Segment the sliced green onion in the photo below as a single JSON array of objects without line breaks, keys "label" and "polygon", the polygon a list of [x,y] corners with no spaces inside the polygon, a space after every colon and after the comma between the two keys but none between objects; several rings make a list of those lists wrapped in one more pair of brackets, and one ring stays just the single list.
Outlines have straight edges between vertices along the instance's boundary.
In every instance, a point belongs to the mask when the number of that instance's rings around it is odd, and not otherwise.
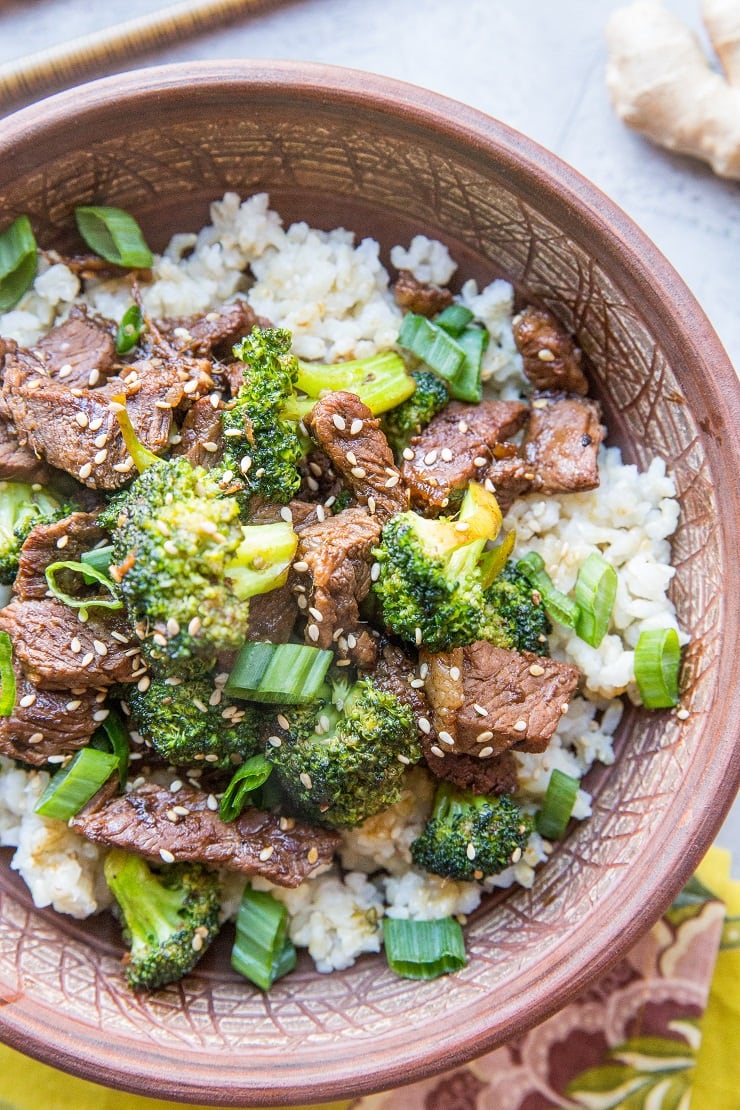
[{"label": "sliced green onion", "polygon": [[[415,383],[407,371],[402,358],[396,352],[388,351],[361,359],[328,365],[299,361],[299,370],[296,383],[298,390],[308,394],[309,398],[318,398],[324,390],[342,390],[356,393],[375,416],[379,415],[399,405],[414,393]],[[284,410],[285,415],[292,415],[289,408]]]},{"label": "sliced green onion", "polygon": [[276,644],[255,641],[246,643],[241,649],[224,689],[228,696],[269,703],[301,704],[316,700],[323,694],[325,677],[333,658],[333,653],[329,650],[298,644]]},{"label": "sliced green onion", "polygon": [[144,239],[139,225],[131,215],[119,208],[102,206],[82,206],[75,209],[75,216],[79,232],[91,250],[109,262],[128,268],[148,268],[152,266],[153,256]]},{"label": "sliced green onion", "polygon": [[272,771],[273,765],[263,755],[256,755],[247,760],[234,773],[222,797],[219,809],[219,815],[222,821],[230,822],[236,819],[250,800],[253,793],[266,782]]},{"label": "sliced green onion", "polygon": [[94,795],[117,768],[118,762],[116,755],[88,746],[77,753],[67,767],[57,772],[48,784],[35,808],[35,812],[45,817],[61,820],[67,820],[76,814]]},{"label": "sliced green onion", "polygon": [[[113,549],[113,545],[107,545],[84,552],[80,556],[80,562],[87,567],[91,567],[99,572],[103,573],[107,572],[112,562]],[[88,577],[86,572],[86,584],[92,584],[93,579]]]},{"label": "sliced green onion", "polygon": [[680,661],[680,645],[677,632],[672,627],[642,631],[635,648],[634,663],[635,677],[643,704],[649,708],[666,708],[676,705],[679,699],[678,680]]},{"label": "sliced green onion", "polygon": [[458,400],[478,403],[482,398],[482,355],[488,344],[489,334],[486,330],[478,327],[468,327],[458,336],[456,341],[463,350],[465,355],[464,361],[455,377],[448,382],[451,397]]},{"label": "sliced green onion", "polygon": [[449,382],[455,378],[466,357],[463,349],[447,332],[421,315],[410,313],[404,317],[397,342],[399,346],[410,351],[429,366],[434,371]]},{"label": "sliced green onion", "polygon": [[12,715],[15,706],[16,696],[16,685],[15,676],[12,664],[12,642],[8,633],[3,631],[0,635],[0,717],[7,717]]},{"label": "sliced green onion", "polygon": [[451,917],[428,921],[401,919],[386,917],[383,924],[386,956],[389,967],[403,978],[429,980],[456,971],[466,966],[466,957],[463,931],[458,921]]},{"label": "sliced green onion", "polygon": [[112,752],[116,759],[119,778],[122,787],[125,783],[127,778],[130,753],[130,740],[128,730],[120,716],[115,711],[110,710],[107,717],[100,727],[93,735],[90,745],[98,750],[106,752]]},{"label": "sliced green onion", "polygon": [[580,568],[575,585],[575,596],[578,612],[575,629],[578,636],[591,646],[598,647],[607,631],[616,595],[618,582],[616,570],[600,554],[593,552],[585,561]]},{"label": "sliced green onion", "polygon": [[286,954],[288,915],[286,907],[268,893],[255,891],[247,884],[238,912],[235,941],[231,956],[231,967],[265,991],[269,989],[277,978],[295,965],[295,951],[291,962],[290,954]]},{"label": "sliced green onion", "polygon": [[33,283],[37,271],[38,255],[36,242],[30,221],[27,216],[21,215],[0,234],[0,312],[5,312],[14,306]]},{"label": "sliced green onion", "polygon": [[294,946],[290,939],[286,937],[281,951],[274,960],[272,972],[273,976],[273,982],[294,970],[297,962],[297,954]]},{"label": "sliced green onion", "polygon": [[[56,598],[71,608],[82,610],[86,610],[97,607],[112,610],[122,609],[123,603],[118,594],[118,588],[115,582],[93,566],[81,562],[69,561],[59,561],[46,566],[45,575],[50,593]],[[56,575],[61,569],[80,574],[88,581],[97,582],[109,592],[110,596],[75,597],[63,591],[56,583]]]},{"label": "sliced green onion", "polygon": [[156,462],[160,461],[158,456],[141,443],[132,424],[126,408],[126,395],[122,393],[111,396],[110,407],[114,414],[119,425],[124,443],[138,470],[141,473]]},{"label": "sliced green onion", "polygon": [[516,569],[525,576],[533,587],[539,592],[546,610],[551,619],[566,627],[575,628],[578,615],[578,607],[575,601],[554,586],[552,580],[544,568],[544,561],[538,553],[531,551],[516,562]]},{"label": "sliced green onion", "polygon": [[128,353],[137,343],[142,333],[144,326],[142,311],[137,304],[133,304],[125,312],[118,327],[115,340],[115,346],[118,354]]},{"label": "sliced green onion", "polygon": [[563,835],[570,819],[576,799],[579,786],[578,780],[555,768],[551,773],[542,808],[536,815],[536,828],[540,835],[550,840],[558,839]]},{"label": "sliced green onion", "polygon": [[456,338],[461,335],[467,326],[472,322],[474,315],[470,309],[458,303],[454,303],[446,308],[434,318],[434,323]]}]

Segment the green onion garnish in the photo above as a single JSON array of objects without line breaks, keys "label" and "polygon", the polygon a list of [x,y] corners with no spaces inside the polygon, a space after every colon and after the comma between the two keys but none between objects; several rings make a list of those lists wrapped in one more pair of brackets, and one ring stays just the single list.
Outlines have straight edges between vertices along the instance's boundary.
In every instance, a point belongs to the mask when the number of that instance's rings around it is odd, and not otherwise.
[{"label": "green onion garnish", "polygon": [[643,704],[649,708],[667,708],[676,705],[679,699],[678,678],[680,663],[680,645],[677,632],[672,627],[642,631],[635,648],[634,663],[635,677]]},{"label": "green onion garnish", "polygon": [[115,711],[110,710],[107,717],[100,727],[94,734],[90,742],[91,746],[104,752],[112,752],[116,759],[119,778],[122,788],[127,778],[130,753],[130,740],[128,730],[120,716]]},{"label": "green onion garnish", "polygon": [[591,646],[598,647],[607,631],[616,595],[618,580],[616,570],[600,554],[593,552],[585,561],[580,568],[575,585],[575,596],[578,612],[575,629],[578,636]]},{"label": "green onion garnish", "polygon": [[115,346],[118,354],[126,354],[136,345],[142,333],[144,326],[142,311],[137,304],[133,304],[125,312],[118,327],[115,339]]},{"label": "green onion garnish", "polygon": [[300,704],[317,700],[323,692],[325,676],[333,658],[332,651],[299,644],[275,644],[255,641],[246,643],[240,651],[224,690],[228,696],[269,703]]},{"label": "green onion garnish", "polygon": [[444,330],[421,315],[408,313],[403,320],[398,339],[398,345],[410,351],[429,366],[432,370],[451,383],[465,360],[465,353],[458,343]]},{"label": "green onion garnish", "polygon": [[467,326],[472,322],[474,315],[472,311],[466,307],[458,303],[454,303],[446,308],[438,315],[433,319],[435,324],[456,338],[461,335]]},{"label": "green onion garnish", "polygon": [[33,283],[37,271],[38,255],[36,242],[30,221],[27,216],[21,215],[0,234],[0,312],[5,312],[14,306]]},{"label": "green onion garnish", "polygon": [[575,601],[554,586],[552,580],[546,571],[544,561],[538,553],[531,551],[516,562],[516,569],[525,576],[530,583],[539,593],[548,615],[556,622],[570,628],[575,628],[578,615],[578,607]]},{"label": "green onion garnish", "polygon": [[537,814],[535,825],[540,835],[550,840],[559,839],[565,831],[571,816],[579,787],[579,781],[555,768],[551,773],[542,808]]},{"label": "green onion garnish", "polygon": [[35,812],[45,817],[61,820],[67,820],[76,814],[94,795],[118,767],[118,760],[115,755],[88,746],[77,753],[67,767],[57,772],[48,784],[35,808]]},{"label": "green onion garnish", "polygon": [[268,893],[255,891],[247,884],[238,912],[235,941],[231,956],[231,964],[234,969],[266,992],[277,978],[295,966],[295,951],[286,953],[286,945],[292,947],[287,937],[288,914],[285,906]]},{"label": "green onion garnish", "polygon": [[266,782],[270,775],[273,765],[263,755],[256,755],[246,760],[244,764],[235,771],[221,799],[219,810],[219,817],[226,822],[230,822],[236,819],[250,800],[253,793]]},{"label": "green onion garnish", "polygon": [[128,414],[126,406],[126,395],[122,393],[110,397],[110,407],[114,414],[119,425],[124,443],[136,466],[137,470],[141,473],[149,467],[160,461],[158,456],[147,448],[139,439]]},{"label": "green onion garnish", "polygon": [[[80,556],[80,562],[87,567],[91,567],[100,572],[105,574],[108,570],[112,562],[113,549],[113,545],[106,545],[84,552]],[[93,579],[86,576],[86,584],[92,584]]]},{"label": "green onion garnish", "polygon": [[16,696],[16,685],[15,676],[12,664],[12,642],[8,633],[3,631],[0,635],[0,716],[5,717],[12,715],[15,706]]},{"label": "green onion garnish", "polygon": [[458,921],[451,917],[428,921],[391,918],[387,917],[383,921],[386,957],[389,967],[403,978],[429,980],[461,969],[467,965],[463,932]]},{"label": "green onion garnish", "polygon": [[101,206],[82,206],[75,209],[75,216],[79,232],[91,250],[109,262],[126,268],[150,268],[154,258],[143,237],[140,227],[134,218],[126,212],[118,208]]},{"label": "green onion garnish", "polygon": [[[58,561],[46,567],[45,574],[50,594],[71,608],[82,610],[86,610],[97,607],[112,610],[122,609],[123,603],[118,593],[118,588],[115,582],[93,566],[82,562],[70,561]],[[60,570],[81,574],[86,581],[96,582],[104,587],[108,591],[109,597],[99,595],[84,597],[76,597],[65,592],[56,584],[56,576]]]},{"label": "green onion garnish", "polygon": [[451,396],[458,400],[472,402],[479,402],[482,398],[482,355],[487,346],[489,338],[489,333],[480,327],[468,327],[457,338],[457,342],[464,351],[465,357],[463,364],[454,379],[449,383]]}]

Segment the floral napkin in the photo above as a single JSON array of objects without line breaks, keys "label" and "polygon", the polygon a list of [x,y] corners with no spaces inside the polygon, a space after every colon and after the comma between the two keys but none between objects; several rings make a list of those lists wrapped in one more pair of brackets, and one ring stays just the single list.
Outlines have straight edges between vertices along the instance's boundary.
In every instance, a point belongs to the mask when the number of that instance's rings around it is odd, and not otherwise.
[{"label": "floral napkin", "polygon": [[[610,972],[561,1011],[519,1039],[459,1069],[412,1086],[346,1103],[334,1103],[323,1110],[664,1110],[740,1110],[740,883],[730,879],[730,853],[713,848],[693,879],[655,927]],[[0,1046],[0,1110],[177,1110],[177,1104],[115,1092],[62,1074]]]}]

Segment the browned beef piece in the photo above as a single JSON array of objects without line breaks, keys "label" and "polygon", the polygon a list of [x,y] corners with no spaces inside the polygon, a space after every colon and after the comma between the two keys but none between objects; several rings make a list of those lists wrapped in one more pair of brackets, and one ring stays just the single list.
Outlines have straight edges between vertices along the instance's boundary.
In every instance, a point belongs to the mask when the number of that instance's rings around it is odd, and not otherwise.
[{"label": "browned beef piece", "polygon": [[334,470],[328,457],[321,450],[313,450],[299,462],[298,467],[301,477],[301,485],[297,496],[309,502],[320,501],[324,503],[331,498],[336,498],[342,488],[342,481]]},{"label": "browned beef piece", "polygon": [[577,396],[558,394],[537,395],[533,401],[528,429],[522,448],[523,458],[535,475],[533,488],[544,493],[575,492],[596,488],[599,484],[597,456],[604,434],[599,407],[595,401]]},{"label": "browned beef piece", "polygon": [[300,528],[298,550],[293,567],[294,583],[300,608],[307,614],[306,641],[320,648],[335,648],[341,656],[352,658],[360,667],[371,667],[375,661],[376,644],[366,625],[360,621],[359,604],[368,594],[371,582],[372,549],[378,542],[381,530],[379,521],[360,508],[349,508],[337,514]]},{"label": "browned beef piece", "polygon": [[524,372],[537,390],[557,390],[584,395],[588,392],[588,384],[581,368],[582,353],[559,321],[546,309],[529,306],[514,319],[513,332],[517,347],[522,356]]},{"label": "browned beef piece", "polygon": [[0,417],[0,480],[10,481],[37,482],[46,486],[51,480],[54,472],[44,461],[40,459],[28,445],[21,445],[12,422]]},{"label": "browned beef piece", "polygon": [[244,376],[245,364],[240,361],[229,361],[224,365],[215,367],[214,369],[218,376],[220,385],[222,389],[228,396],[235,397],[241,387],[244,383]]},{"label": "browned beef piece", "polygon": [[152,451],[161,452],[167,444],[172,422],[172,409],[186,397],[193,400],[213,383],[200,364],[166,363],[159,359],[132,364],[126,371],[126,379],[111,378],[101,388],[87,389],[67,386],[65,382],[47,377],[41,364],[29,354],[19,351],[6,356],[2,395],[11,413],[20,442],[54,466],[69,473],[87,486],[97,489],[116,489],[130,480],[133,463],[125,447],[110,401],[114,395],[126,394],[128,412],[139,439]]},{"label": "browned beef piece", "polygon": [[[418,726],[420,720],[429,722],[432,715],[423,687],[410,685],[419,679],[419,671],[414,661],[400,648],[388,641],[382,640],[379,644],[377,663],[368,675],[375,687],[385,692],[392,694],[402,702],[410,707]],[[423,725],[419,730],[425,735]]]},{"label": "browned beef piece", "polygon": [[418,281],[410,271],[401,270],[393,287],[394,298],[398,306],[414,313],[428,317],[434,316],[453,303],[453,295],[448,289]]},{"label": "browned beef piece", "polygon": [[463,648],[456,648],[448,652],[432,653],[422,647],[419,655],[420,665],[420,673],[425,679],[425,693],[432,710],[432,722],[434,733],[430,738],[432,754],[436,754],[435,747],[443,753],[447,750],[451,749],[456,739],[457,727],[457,715],[464,702],[462,675],[463,659]]},{"label": "browned beef piece", "polygon": [[[147,783],[132,792],[110,799],[98,795],[69,823],[75,831],[93,841],[131,851],[153,861],[161,862],[163,851],[167,861],[197,861],[250,875],[261,874],[278,885],[295,888],[320,866],[330,863],[340,839],[336,832],[313,827],[269,813],[246,810],[234,822],[224,823],[208,805],[209,795],[186,784],[174,792],[153,783]],[[188,814],[177,814],[174,807],[186,809]]]},{"label": "browned beef piece", "polygon": [[522,403],[496,401],[471,404],[452,402],[430,422],[420,435],[411,439],[401,468],[402,480],[410,491],[412,507],[428,515],[435,515],[456,503],[471,480],[479,478],[490,465],[496,445],[514,435],[524,424],[528,408]]},{"label": "browned beef piece", "polygon": [[343,391],[334,391],[318,401],[304,422],[309,432],[330,461],[335,472],[341,475],[345,485],[351,490],[359,505],[365,507],[383,523],[392,516],[408,508],[408,498],[392,453],[378,420],[355,394]]},{"label": "browned beef piece", "polygon": [[189,351],[196,355],[205,356],[224,348],[229,349],[243,337],[247,335],[259,320],[245,300],[238,300],[202,315],[156,322],[157,329],[176,351]]},{"label": "browned beef piece", "polygon": [[9,633],[14,653],[30,680],[39,687],[61,690],[97,688],[134,681],[143,674],[140,655],[132,653],[136,644],[118,610],[100,617],[101,610],[91,609],[87,623],[78,622],[76,611],[56,599],[50,598],[42,600],[13,600],[0,613],[0,629]]},{"label": "browned beef piece", "polygon": [[66,386],[91,387],[99,385],[112,373],[116,359],[114,336],[115,324],[89,317],[85,307],[74,307],[67,320],[55,327],[39,341],[33,351],[50,376],[65,382]]},{"label": "browned beef piece", "polygon": [[510,747],[529,752],[540,752],[545,750],[578,685],[579,671],[577,667],[545,657],[501,649],[483,640],[463,648],[463,688],[465,703],[457,714],[456,751],[483,759],[496,756]]},{"label": "browned beef piece", "polygon": [[250,599],[249,610],[248,639],[254,641],[268,641],[272,643],[288,643],[299,612],[295,596],[290,583],[264,594],[258,595]]},{"label": "browned beef piece", "polygon": [[495,494],[501,511],[505,514],[517,498],[532,489],[536,476],[529,463],[517,453],[499,458],[495,458],[485,473],[484,482],[485,487]]},{"label": "browned beef piece", "polygon": [[57,691],[38,689],[25,675],[20,665],[14,663],[16,682],[16,699],[13,713],[8,717],[0,717],[0,754],[34,766],[44,765],[51,756],[67,754],[84,746],[100,724],[93,719],[93,714],[105,712],[99,702],[97,693],[93,690],[75,694],[70,691]]},{"label": "browned beef piece", "polygon": [[223,446],[221,413],[219,409],[214,409],[208,397],[200,397],[187,412],[180,428],[180,441],[172,450],[172,455],[184,455],[193,466],[202,466],[209,469],[221,460],[223,452]]},{"label": "browned beef piece", "polygon": [[[48,524],[38,524],[30,532],[21,549],[18,572],[14,585],[14,592],[21,600],[42,599],[47,596],[48,586],[45,575],[45,568],[55,561],[78,561],[82,553],[90,550],[102,542],[107,542],[107,533],[96,524],[96,514],[75,512],[62,520]],[[57,580],[64,586],[61,575]]]},{"label": "browned beef piece", "polygon": [[443,759],[425,750],[425,758],[428,768],[435,777],[451,782],[463,789],[471,790],[474,794],[510,794],[516,792],[518,785],[517,766],[516,761],[511,751],[506,750],[496,757],[482,760],[474,756],[459,754],[447,750]]}]

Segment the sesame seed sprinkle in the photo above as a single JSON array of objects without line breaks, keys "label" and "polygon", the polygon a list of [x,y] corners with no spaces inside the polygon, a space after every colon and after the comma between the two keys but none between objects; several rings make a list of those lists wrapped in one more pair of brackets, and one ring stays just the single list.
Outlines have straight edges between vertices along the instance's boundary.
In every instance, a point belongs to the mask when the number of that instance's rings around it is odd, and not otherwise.
[{"label": "sesame seed sprinkle", "polygon": [[322,522],[326,519],[326,514],[323,505],[317,505],[316,510],[316,514],[318,522]]},{"label": "sesame seed sprinkle", "polygon": [[141,692],[146,692],[150,685],[151,681],[148,675],[144,675],[137,683],[137,689]]},{"label": "sesame seed sprinkle", "polygon": [[313,642],[317,642],[319,638],[320,634],[319,628],[315,625],[309,625],[307,629],[307,633],[309,637]]},{"label": "sesame seed sprinkle", "polygon": [[477,703],[473,703],[473,708],[476,713],[482,717],[488,716],[488,710],[483,706]]},{"label": "sesame seed sprinkle", "polygon": [[293,568],[296,572],[301,573],[307,572],[309,568],[308,563],[304,560],[299,560],[293,564]]},{"label": "sesame seed sprinkle", "polygon": [[527,721],[523,719],[519,719],[513,724],[513,729],[518,732],[525,732],[527,728]]},{"label": "sesame seed sprinkle", "polygon": [[36,732],[29,736],[27,743],[32,744],[36,744],[42,742],[44,738],[44,734],[41,732]]},{"label": "sesame seed sprinkle", "polygon": [[204,939],[201,934],[196,933],[193,937],[191,942],[191,946],[194,952],[198,952],[202,950],[204,945]]},{"label": "sesame seed sprinkle", "polygon": [[62,535],[56,542],[56,546],[58,549],[62,549],[68,545],[69,539],[69,535]]},{"label": "sesame seed sprinkle", "polygon": [[342,431],[346,430],[346,422],[340,414],[336,413],[332,417],[332,421],[334,425],[337,430]]},{"label": "sesame seed sprinkle", "polygon": [[384,484],[386,488],[394,488],[400,481],[400,474],[395,474],[388,478]]},{"label": "sesame seed sprinkle", "polygon": [[324,618],[322,613],[317,608],[309,606],[308,609],[309,614],[320,624]]},{"label": "sesame seed sprinkle", "polygon": [[78,473],[81,480],[85,480],[90,477],[92,470],[92,464],[88,462],[88,463],[83,464]]},{"label": "sesame seed sprinkle", "polygon": [[47,762],[51,764],[60,764],[65,762],[67,758],[66,756],[62,754],[55,755],[49,756]]},{"label": "sesame seed sprinkle", "polygon": [[454,682],[460,681],[461,673],[460,668],[456,666],[452,666],[449,671],[450,677]]},{"label": "sesame seed sprinkle", "polygon": [[93,646],[96,653],[102,657],[106,656],[108,653],[108,649],[106,645],[101,641],[97,639],[93,639]]},{"label": "sesame seed sprinkle", "polygon": [[209,698],[209,705],[213,707],[219,705],[222,699],[223,694],[221,689],[214,689]]},{"label": "sesame seed sprinkle", "polygon": [[188,631],[189,635],[193,636],[197,636],[201,629],[202,625],[201,618],[197,617],[192,618],[188,625]]},{"label": "sesame seed sprinkle", "polygon": [[422,631],[420,627],[416,627],[415,632],[415,641],[418,646],[422,644]]},{"label": "sesame seed sprinkle", "polygon": [[358,479],[363,479],[367,476],[366,471],[363,467],[359,466],[353,466],[350,471],[350,474],[354,477]]},{"label": "sesame seed sprinkle", "polygon": [[444,751],[440,747],[436,745],[432,745],[430,751],[436,756],[441,759],[444,758]]},{"label": "sesame seed sprinkle", "polygon": [[209,794],[205,804],[210,811],[215,812],[219,808],[217,799],[214,794]]},{"label": "sesame seed sprinkle", "polygon": [[179,633],[180,629],[179,622],[173,617],[168,618],[166,626],[168,635],[171,637],[175,636]]},{"label": "sesame seed sprinkle", "polygon": [[104,432],[99,435],[95,437],[94,442],[95,447],[99,449],[105,447],[108,437],[106,432]]},{"label": "sesame seed sprinkle", "polygon": [[520,847],[516,847],[513,852],[511,858],[511,863],[514,864],[518,863],[522,856],[522,850]]},{"label": "sesame seed sprinkle", "polygon": [[281,737],[274,735],[268,737],[268,743],[273,747],[278,748],[282,746],[282,742]]},{"label": "sesame seed sprinkle", "polygon": [[287,523],[292,523],[293,519],[293,515],[291,509],[287,506],[285,506],[280,509],[280,515],[283,521]]},{"label": "sesame seed sprinkle", "polygon": [[424,734],[429,735],[431,732],[431,725],[429,721],[426,717],[418,717],[418,726]]},{"label": "sesame seed sprinkle", "polygon": [[545,674],[545,669],[539,664],[532,664],[529,668],[529,673],[533,676],[538,677]]},{"label": "sesame seed sprinkle", "polygon": [[21,698],[19,701],[19,706],[22,708],[27,708],[33,705],[36,700],[36,694],[30,693]]},{"label": "sesame seed sprinkle", "polygon": [[689,710],[685,708],[682,708],[676,711],[676,717],[681,720],[686,720],[690,715]]},{"label": "sesame seed sprinkle", "polygon": [[94,656],[94,652],[87,652],[82,658],[80,662],[81,667],[87,667],[93,662]]},{"label": "sesame seed sprinkle", "polygon": [[308,851],[307,856],[307,860],[310,864],[314,864],[318,862],[319,856],[318,849],[313,845]]},{"label": "sesame seed sprinkle", "polygon": [[479,758],[484,759],[490,757],[493,753],[494,748],[488,746],[478,751]]},{"label": "sesame seed sprinkle", "polygon": [[166,863],[170,863],[170,864],[175,862],[175,858],[172,852],[165,848],[161,848],[159,852],[161,859]]},{"label": "sesame seed sprinkle", "polygon": [[259,856],[260,861],[264,862],[270,859],[274,852],[274,846],[270,845],[260,851]]},{"label": "sesame seed sprinkle", "polygon": [[102,417],[97,417],[90,421],[88,426],[90,431],[94,432],[99,430],[103,426],[103,421]]},{"label": "sesame seed sprinkle", "polygon": [[302,784],[307,790],[311,790],[313,785],[312,780],[310,776],[307,772],[301,772],[299,777]]},{"label": "sesame seed sprinkle", "polygon": [[537,356],[540,361],[546,362],[550,362],[555,361],[556,356],[551,350],[544,348],[539,351]]},{"label": "sesame seed sprinkle", "polygon": [[433,449],[424,456],[423,461],[425,465],[430,465],[434,464],[437,460],[438,456],[438,451],[435,449]]},{"label": "sesame seed sprinkle", "polygon": [[480,743],[484,743],[491,740],[493,737],[493,732],[488,730],[480,732],[476,738],[476,742]]},{"label": "sesame seed sprinkle", "polygon": [[348,462],[353,466],[357,466],[358,465],[356,456],[354,452],[350,450],[346,452],[345,457]]},{"label": "sesame seed sprinkle", "polygon": [[80,640],[74,636],[70,642],[70,649],[74,654],[78,654],[81,652],[82,648]]},{"label": "sesame seed sprinkle", "polygon": [[377,581],[380,575],[380,565],[377,561],[371,565],[370,576],[373,582]]},{"label": "sesame seed sprinkle", "polygon": [[87,416],[83,411],[78,411],[74,418],[79,427],[83,429],[87,428],[89,421]]},{"label": "sesame seed sprinkle", "polygon": [[284,729],[288,730],[290,726],[287,718],[282,714],[278,714],[277,719],[279,726]]},{"label": "sesame seed sprinkle", "polygon": [[81,700],[77,699],[74,699],[66,703],[65,709],[69,712],[73,712],[80,708],[81,704]]},{"label": "sesame seed sprinkle", "polygon": [[364,425],[364,421],[359,418],[355,418],[352,422],[350,429],[350,434],[354,436],[359,434],[363,429]]},{"label": "sesame seed sprinkle", "polygon": [[408,461],[412,461],[415,457],[415,453],[410,447],[405,447],[402,453],[403,458]]},{"label": "sesame seed sprinkle", "polygon": [[409,765],[411,761],[408,757],[400,753],[397,757],[398,761],[405,765]]},{"label": "sesame seed sprinkle", "polygon": [[448,746],[454,746],[455,741],[451,734],[445,730],[441,730],[438,734],[440,741]]},{"label": "sesame seed sprinkle", "polygon": [[453,457],[453,452],[448,448],[446,447],[441,450],[440,456],[443,461],[448,462],[452,461]]},{"label": "sesame seed sprinkle", "polygon": [[474,845],[472,842],[468,842],[466,849],[466,855],[469,860],[473,861],[476,857],[476,850]]}]

